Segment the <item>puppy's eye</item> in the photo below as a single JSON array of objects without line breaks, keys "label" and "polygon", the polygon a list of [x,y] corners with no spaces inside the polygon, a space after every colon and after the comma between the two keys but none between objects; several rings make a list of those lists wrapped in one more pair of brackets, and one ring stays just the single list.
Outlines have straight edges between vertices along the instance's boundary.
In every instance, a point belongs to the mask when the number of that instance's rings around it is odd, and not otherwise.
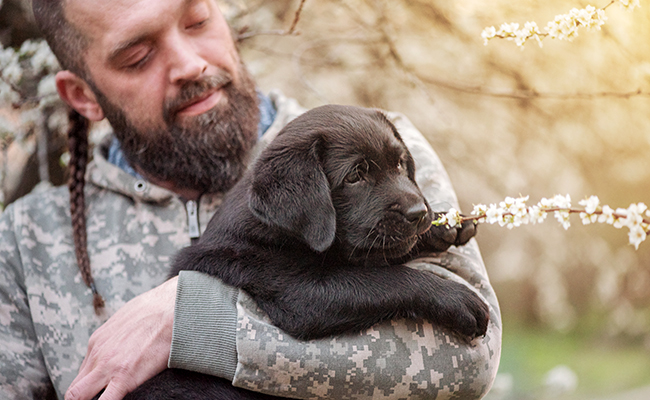
[{"label": "puppy's eye", "polygon": [[353,184],[359,182],[361,179],[361,175],[358,168],[356,168],[350,172],[345,178],[345,182],[349,184]]},{"label": "puppy's eye", "polygon": [[397,167],[398,171],[402,174],[407,174],[408,170],[407,161],[404,159],[400,159],[398,164]]},{"label": "puppy's eye", "polygon": [[363,160],[363,161],[356,165],[353,170],[348,173],[345,178],[345,182],[349,184],[353,184],[358,182],[364,179],[369,170],[369,166],[367,161]]}]

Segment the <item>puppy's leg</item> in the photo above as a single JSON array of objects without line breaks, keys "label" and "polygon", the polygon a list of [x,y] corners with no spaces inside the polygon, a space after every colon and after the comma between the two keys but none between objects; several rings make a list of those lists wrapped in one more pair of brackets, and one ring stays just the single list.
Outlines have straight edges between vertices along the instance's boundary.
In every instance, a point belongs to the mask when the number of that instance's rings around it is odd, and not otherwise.
[{"label": "puppy's leg", "polygon": [[404,317],[413,318],[424,318],[437,325],[448,329],[466,341],[485,334],[489,318],[489,308],[473,291],[458,283],[443,279],[430,272],[415,270],[402,265],[398,266],[363,268],[348,267],[340,268],[326,277],[321,276],[316,279],[306,279],[302,277],[290,284],[283,296],[272,300],[258,299],[258,303],[276,325],[293,336],[302,339],[310,339],[366,329],[377,323],[388,319]]}]

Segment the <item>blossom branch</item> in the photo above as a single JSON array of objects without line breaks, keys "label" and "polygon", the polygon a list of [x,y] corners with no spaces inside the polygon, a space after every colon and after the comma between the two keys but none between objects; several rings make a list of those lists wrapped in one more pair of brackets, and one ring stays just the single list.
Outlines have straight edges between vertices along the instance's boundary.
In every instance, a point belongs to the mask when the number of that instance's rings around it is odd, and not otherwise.
[{"label": "blossom branch", "polygon": [[579,214],[584,225],[597,222],[612,225],[616,228],[628,227],[629,231],[628,235],[630,244],[634,245],[636,249],[650,234],[650,211],[644,203],[631,204],[627,209],[621,208],[613,209],[607,205],[601,206],[598,197],[592,196],[579,202],[584,208],[580,209],[572,208],[570,196],[557,195],[551,199],[543,198],[537,205],[529,206],[525,203],[529,200],[529,196],[516,198],[508,197],[498,204],[490,204],[489,206],[482,204],[475,205],[471,216],[463,216],[453,208],[432,223],[436,225],[460,226],[464,221],[472,221],[479,223],[499,224],[510,229],[529,223],[535,224],[543,222],[551,212],[566,230],[570,227],[570,214]]},{"label": "blossom branch", "polygon": [[579,28],[583,27],[589,29],[593,28],[599,31],[607,19],[605,15],[605,9],[617,2],[624,9],[631,10],[640,5],[638,0],[613,0],[603,7],[598,9],[590,5],[583,9],[572,8],[569,13],[556,16],[553,21],[548,22],[543,33],[535,21],[526,22],[521,30],[518,23],[503,23],[498,30],[493,26],[488,27],[483,30],[481,35],[486,46],[491,39],[498,38],[514,41],[517,45],[523,49],[525,42],[531,39],[536,40],[539,46],[542,47],[542,40],[546,37],[562,40],[572,41],[578,34]]}]

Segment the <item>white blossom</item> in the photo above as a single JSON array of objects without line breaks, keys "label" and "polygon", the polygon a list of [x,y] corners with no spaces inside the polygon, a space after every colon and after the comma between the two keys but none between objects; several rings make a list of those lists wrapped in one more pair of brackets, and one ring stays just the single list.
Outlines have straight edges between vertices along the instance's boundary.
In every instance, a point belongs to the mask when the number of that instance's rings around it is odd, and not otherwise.
[{"label": "white blossom", "polygon": [[67,109],[59,106],[49,117],[47,121],[48,129],[53,132],[57,131],[60,132],[67,132],[68,128],[69,121]]},{"label": "white blossom", "polygon": [[554,196],[553,201],[556,207],[563,209],[569,209],[571,206],[571,199],[569,193],[565,196],[559,195]]},{"label": "white blossom", "polygon": [[470,214],[478,216],[477,222],[485,222],[485,216],[487,212],[487,206],[483,204],[477,204],[479,205],[474,205],[473,211]]},{"label": "white blossom", "polygon": [[644,203],[640,202],[636,204],[631,204],[629,208],[628,207],[628,211],[633,212],[640,215],[644,212],[648,213],[647,212],[648,208]]},{"label": "white blossom", "polygon": [[5,67],[2,72],[2,78],[6,80],[10,84],[18,85],[23,75],[23,70],[18,62],[13,62],[15,63],[11,63]]},{"label": "white blossom", "polygon": [[31,58],[30,63],[33,69],[35,74],[39,74],[45,71],[55,71],[59,69],[59,65],[56,58],[45,41],[40,41],[39,45],[37,49]]},{"label": "white blossom", "polygon": [[484,45],[487,45],[489,40],[495,37],[497,32],[494,26],[489,26],[491,27],[487,27],[482,31],[481,36],[484,40]]},{"label": "white blossom", "polygon": [[613,224],[615,220],[614,215],[614,211],[610,206],[606,205],[604,205],[602,209],[602,213],[598,218],[598,222],[601,223]]},{"label": "white blossom", "polygon": [[598,216],[599,215],[595,214],[599,207],[599,200],[597,196],[591,196],[588,198],[580,201],[579,204],[584,207],[584,211],[579,214],[583,224],[586,225],[592,223],[598,222]]},{"label": "white blossom", "polygon": [[625,226],[625,222],[627,217],[627,210],[622,208],[617,208],[615,212],[615,214],[623,216],[622,218],[614,216],[613,226],[618,229],[622,228]]},{"label": "white blossom", "polygon": [[452,228],[458,225],[458,226],[462,225],[462,220],[459,211],[454,208],[451,208],[445,216],[443,217],[446,221],[447,225]]},{"label": "white blossom", "polygon": [[620,8],[625,9],[629,11],[633,10],[636,7],[640,7],[640,1],[638,0],[618,0]]},{"label": "white blossom", "polygon": [[551,38],[556,38],[562,40],[572,41],[578,34],[578,29],[582,27],[599,29],[605,22],[607,18],[602,9],[597,9],[592,6],[588,6],[584,9],[578,9],[574,8],[567,14],[557,15],[552,21],[547,24],[546,30]]},{"label": "white blossom", "polygon": [[646,230],[640,226],[636,226],[636,227],[630,229],[629,233],[628,234],[630,243],[636,247],[634,248],[638,250],[640,243],[644,241],[647,237]]},{"label": "white blossom", "polygon": [[585,213],[590,214],[594,214],[597,210],[599,206],[600,201],[598,197],[596,196],[591,196],[588,198],[580,201],[579,204],[585,208]]},{"label": "white blossom", "polygon": [[542,209],[538,206],[533,206],[529,208],[528,213],[531,222],[535,224],[536,223],[540,223],[544,222],[545,218],[547,217],[547,213],[542,211]]},{"label": "white blossom", "polygon": [[526,22],[524,26],[523,33],[525,34],[527,38],[531,38],[535,39],[540,47],[543,47],[542,40],[540,36],[541,33],[538,26],[537,26],[536,22]]},{"label": "white blossom", "polygon": [[55,75],[51,74],[44,77],[39,83],[37,89],[37,96],[42,97],[50,95],[56,95],[57,93]]},{"label": "white blossom", "polygon": [[19,102],[20,98],[19,94],[14,91],[9,84],[1,80],[0,81],[0,107],[7,107],[13,104]]},{"label": "white blossom", "polygon": [[627,211],[627,215],[623,222],[625,226],[631,229],[635,229],[641,227],[643,222],[643,212],[647,210],[647,206],[643,203],[638,203],[636,204],[631,204],[626,211]]},{"label": "white blossom", "polygon": [[494,224],[502,220],[503,211],[494,204],[490,204],[486,212],[486,218],[488,223],[493,224]]},{"label": "white blossom", "polygon": [[25,41],[24,41],[21,46],[18,52],[21,56],[27,56],[27,57],[31,56],[39,50],[40,44],[43,41],[37,41],[29,39]]},{"label": "white blossom", "polygon": [[517,31],[519,27],[519,23],[503,23],[500,27],[500,28],[497,34],[504,35],[510,40],[512,40],[512,35],[514,35]]},{"label": "white blossom", "polygon": [[565,230],[568,230],[571,224],[570,221],[570,216],[569,212],[565,211],[556,211],[555,210],[554,215],[558,221],[559,222],[560,222]]},{"label": "white blossom", "polygon": [[581,212],[579,215],[584,225],[588,225],[588,224],[597,222],[598,220],[598,215],[594,214],[589,214],[585,212]]},{"label": "white blossom", "polygon": [[529,222],[528,209],[526,203],[529,197],[527,196],[525,197],[521,197],[514,199],[513,204],[509,207],[508,211],[513,215],[513,220],[512,222],[513,226],[517,227],[523,224],[527,224]]},{"label": "white blossom", "polygon": [[18,62],[18,56],[15,51],[11,47],[7,48],[2,48],[0,45],[0,68],[2,69],[6,68],[9,64],[16,63]]},{"label": "white blossom", "polygon": [[552,200],[547,198],[542,198],[538,204],[538,205],[542,211],[543,210],[549,209],[554,207],[554,204]]}]

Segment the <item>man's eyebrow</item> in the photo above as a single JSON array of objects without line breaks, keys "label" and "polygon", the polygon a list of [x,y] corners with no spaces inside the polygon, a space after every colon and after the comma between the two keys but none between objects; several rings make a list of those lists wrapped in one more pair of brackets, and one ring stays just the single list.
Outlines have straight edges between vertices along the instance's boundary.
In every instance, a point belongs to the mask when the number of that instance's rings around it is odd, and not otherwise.
[{"label": "man's eyebrow", "polygon": [[149,41],[149,37],[147,35],[143,35],[120,43],[113,48],[110,52],[108,58],[109,63],[115,63],[118,58],[126,51],[136,46],[145,42]]}]

